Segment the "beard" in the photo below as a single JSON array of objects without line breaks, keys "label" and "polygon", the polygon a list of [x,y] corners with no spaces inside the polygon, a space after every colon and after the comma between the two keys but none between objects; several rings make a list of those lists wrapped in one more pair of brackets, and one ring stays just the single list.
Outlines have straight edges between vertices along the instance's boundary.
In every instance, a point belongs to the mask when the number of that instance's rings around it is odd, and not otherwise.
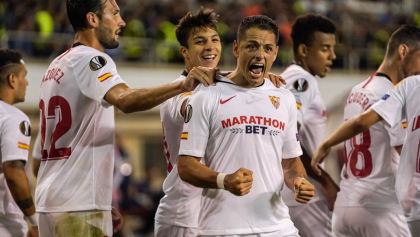
[{"label": "beard", "polygon": [[100,22],[99,25],[100,26],[95,29],[95,32],[97,36],[99,42],[104,48],[109,49],[113,49],[118,47],[119,45],[119,41],[114,38],[115,33],[109,28],[105,26],[104,26],[102,22]]}]

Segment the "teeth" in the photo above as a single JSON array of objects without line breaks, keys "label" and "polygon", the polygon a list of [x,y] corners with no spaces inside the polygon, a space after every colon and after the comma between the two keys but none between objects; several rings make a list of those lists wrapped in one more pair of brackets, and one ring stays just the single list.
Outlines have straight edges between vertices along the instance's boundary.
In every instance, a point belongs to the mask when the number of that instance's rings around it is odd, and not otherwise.
[{"label": "teeth", "polygon": [[203,56],[204,59],[213,59],[217,56],[215,55],[206,55],[208,56]]},{"label": "teeth", "polygon": [[258,64],[254,64],[252,65],[259,66],[263,67],[265,65],[261,64],[260,64],[256,63]]}]

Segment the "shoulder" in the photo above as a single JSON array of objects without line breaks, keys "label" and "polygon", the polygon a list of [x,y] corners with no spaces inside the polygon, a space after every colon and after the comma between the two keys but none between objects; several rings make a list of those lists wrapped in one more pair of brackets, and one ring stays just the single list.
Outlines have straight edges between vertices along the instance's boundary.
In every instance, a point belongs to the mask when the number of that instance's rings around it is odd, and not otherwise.
[{"label": "shoulder", "polygon": [[90,47],[84,46],[79,46],[75,48],[74,47],[74,51],[70,56],[69,54],[69,59],[74,66],[80,68],[88,67],[91,71],[97,71],[101,69],[102,68],[112,66],[110,67],[115,67],[115,64],[111,57],[107,54]]},{"label": "shoulder", "polygon": [[293,91],[298,92],[303,92],[307,91],[318,90],[318,83],[316,78],[301,67],[297,65],[290,65],[281,75],[286,81],[287,83],[286,88]]},{"label": "shoulder", "polygon": [[15,126],[18,124],[21,131],[25,134],[28,133],[24,131],[29,131],[29,136],[30,134],[30,121],[27,115],[24,113],[19,109],[13,106],[3,102],[1,102],[0,109],[1,122],[6,126]]}]

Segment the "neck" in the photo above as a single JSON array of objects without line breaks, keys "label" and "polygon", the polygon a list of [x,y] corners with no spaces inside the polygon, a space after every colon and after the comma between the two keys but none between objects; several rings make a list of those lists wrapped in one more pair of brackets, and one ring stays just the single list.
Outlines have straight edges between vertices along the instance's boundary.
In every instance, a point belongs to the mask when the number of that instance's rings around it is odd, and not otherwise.
[{"label": "neck", "polygon": [[14,102],[14,97],[13,99],[12,93],[8,93],[7,91],[3,90],[1,90],[0,93],[0,99],[7,103],[8,104],[12,105],[16,102]]},{"label": "neck", "polygon": [[308,72],[314,76],[315,76],[315,75],[311,73],[308,65],[306,64],[305,60],[302,60],[296,57],[295,57],[293,61],[294,64],[301,66],[304,70]]},{"label": "neck", "polygon": [[385,58],[380,66],[377,71],[378,72],[383,73],[387,75],[391,78],[391,80],[394,85],[396,84],[403,79],[402,72],[400,71],[399,62],[396,62],[392,59],[388,59],[386,56]]},{"label": "neck", "polygon": [[94,29],[87,29],[89,30],[78,31],[75,36],[74,43],[79,42],[86,46],[94,48],[98,50],[99,51],[104,52],[105,50],[105,48],[101,45],[96,37],[95,32],[94,34]]}]

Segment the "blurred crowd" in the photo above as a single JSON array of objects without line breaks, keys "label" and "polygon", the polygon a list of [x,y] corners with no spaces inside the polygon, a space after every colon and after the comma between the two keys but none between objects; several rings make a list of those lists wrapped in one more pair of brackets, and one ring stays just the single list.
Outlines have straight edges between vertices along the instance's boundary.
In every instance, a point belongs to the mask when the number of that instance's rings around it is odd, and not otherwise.
[{"label": "blurred crowd", "polygon": [[[287,64],[290,59],[291,51],[291,41],[290,36],[291,26],[296,16],[308,12],[315,12],[328,16],[335,22],[338,29],[338,38],[336,67],[349,67],[349,63],[356,68],[366,68],[375,67],[381,62],[386,44],[391,33],[402,24],[411,24],[420,25],[420,4],[413,0],[381,0],[371,1],[361,0],[357,1],[341,0],[328,1],[322,0],[223,0],[144,0],[140,1],[132,0],[118,0],[122,15],[127,24],[122,33],[123,38],[121,47],[108,53],[114,56],[116,60],[177,62],[182,61],[175,35],[174,28],[180,18],[188,12],[197,10],[201,6],[215,10],[219,15],[219,31],[224,45],[230,45],[235,38],[236,30],[241,19],[250,15],[263,14],[275,19],[278,23],[281,34],[279,45],[281,49],[277,64]],[[0,5],[0,43],[10,48],[24,51],[26,56],[41,57],[54,57],[67,49],[73,38],[73,30],[66,16],[65,1],[51,0],[3,0]],[[408,10],[403,8],[407,3],[412,3]]]}]

